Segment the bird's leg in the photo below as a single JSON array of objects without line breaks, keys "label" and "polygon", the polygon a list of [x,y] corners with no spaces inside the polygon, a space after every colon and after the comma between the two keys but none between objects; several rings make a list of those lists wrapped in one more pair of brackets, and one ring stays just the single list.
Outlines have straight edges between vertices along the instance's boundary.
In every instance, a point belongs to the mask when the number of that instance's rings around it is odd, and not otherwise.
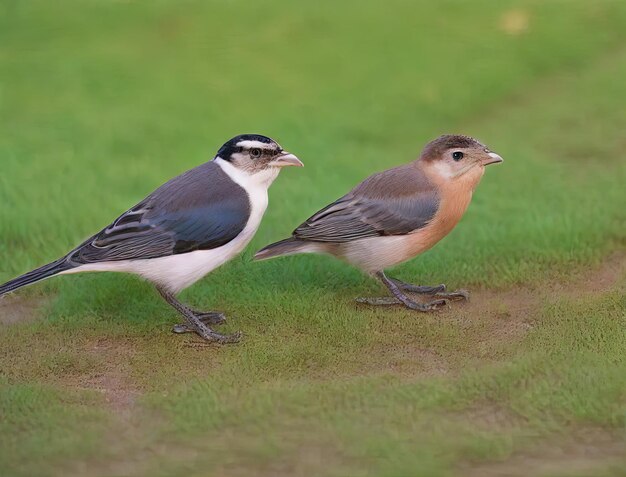
[{"label": "bird's leg", "polygon": [[421,294],[431,295],[443,298],[447,298],[453,300],[469,300],[469,293],[465,290],[462,289],[451,292],[446,292],[446,286],[442,284],[435,286],[419,286],[404,282],[400,280],[389,277],[389,280],[398,286],[401,290]]},{"label": "bird's leg", "polygon": [[[226,323],[226,317],[223,313],[219,312],[203,312],[192,310],[192,313],[202,322],[206,325],[220,325]],[[195,332],[195,330],[184,323],[180,323],[173,327],[172,332],[179,334],[186,333]]]},{"label": "bird's leg", "polygon": [[424,312],[435,310],[443,306],[447,303],[447,300],[441,299],[426,303],[420,303],[414,301],[403,293],[399,286],[387,277],[382,271],[381,271],[376,273],[376,277],[391,291],[395,298],[375,298],[371,299],[367,298],[357,299],[360,303],[375,305],[385,305],[402,304],[408,308],[414,310]]},{"label": "bird's leg", "polygon": [[[174,329],[175,332],[182,332],[193,331],[203,338],[208,341],[215,341],[221,343],[231,343],[238,342],[242,336],[239,332],[232,335],[223,335],[214,331],[207,325],[205,321],[195,314],[194,311],[176,299],[173,293],[161,287],[156,287],[163,298],[184,317],[187,323],[180,328],[176,327]],[[211,320],[217,319],[216,316],[221,314],[217,313],[213,314],[205,313],[203,318],[207,317]]]}]

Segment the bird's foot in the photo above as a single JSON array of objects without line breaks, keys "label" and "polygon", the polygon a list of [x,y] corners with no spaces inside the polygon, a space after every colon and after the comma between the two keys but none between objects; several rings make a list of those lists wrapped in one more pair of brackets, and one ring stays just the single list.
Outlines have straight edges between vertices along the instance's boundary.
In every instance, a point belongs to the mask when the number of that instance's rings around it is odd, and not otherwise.
[{"label": "bird's foot", "polygon": [[240,341],[242,337],[242,333],[238,332],[228,335],[218,333],[214,331],[205,325],[200,322],[200,325],[196,325],[196,329],[194,331],[201,337],[207,341],[220,343],[221,344],[236,343]]},{"label": "bird's foot", "polygon": [[377,306],[402,305],[410,309],[423,312],[434,311],[440,309],[448,303],[448,299],[440,299],[425,303],[416,302],[406,297],[403,301],[395,297],[376,297],[372,298],[366,297],[361,297],[356,299],[358,303]]},{"label": "bird's foot", "polygon": [[226,317],[224,313],[218,312],[207,312],[193,311],[194,315],[202,322],[207,325],[220,325],[226,323]]},{"label": "bird's foot", "polygon": [[[217,312],[201,312],[193,311],[194,314],[203,324],[208,326],[213,325],[220,325],[226,323],[226,317],[223,313]],[[191,327],[185,323],[181,323],[174,326],[172,332],[180,334],[192,332],[196,332],[194,328]]]},{"label": "bird's foot", "polygon": [[393,282],[397,287],[404,291],[420,294],[430,295],[451,300],[452,301],[469,300],[469,291],[462,289],[450,292],[446,292],[447,288],[445,284],[441,284],[436,286],[422,286],[410,284],[394,278],[388,279]]},{"label": "bird's foot", "polygon": [[195,333],[207,341],[217,342],[221,344],[236,343],[240,341],[242,337],[242,333],[238,332],[228,335],[218,333],[207,327],[203,330],[194,329],[190,326],[186,324],[175,325],[172,331],[175,333],[179,334],[191,332]]},{"label": "bird's foot", "polygon": [[[459,292],[445,293],[445,285],[440,285],[436,287],[420,287],[413,285],[407,284],[398,280],[388,278],[383,271],[378,271],[375,276],[389,289],[394,298],[367,300],[361,300],[359,302],[377,305],[402,304],[406,307],[413,310],[423,312],[435,311],[446,305],[450,299],[458,299],[458,297],[468,295]],[[416,302],[405,294],[404,291],[411,291],[440,297],[441,298],[427,303]]]},{"label": "bird's foot", "polygon": [[191,315],[187,316],[187,323],[177,325],[173,328],[173,332],[178,333],[194,332],[207,341],[212,342],[216,342],[221,344],[236,343],[240,341],[242,337],[242,333],[238,332],[228,335],[217,333],[206,324],[211,323],[215,324],[224,323],[225,319],[224,315],[220,313],[204,313],[200,316]]},{"label": "bird's foot", "polygon": [[240,341],[242,337],[242,333],[238,332],[228,335],[218,333],[212,330],[208,326],[203,326],[202,328],[187,324],[178,324],[173,327],[172,332],[179,334],[188,333],[195,333],[207,341],[217,342],[221,344],[232,343],[236,343]]},{"label": "bird's foot", "polygon": [[235,343],[241,340],[242,335],[240,332],[230,335],[223,335],[212,330],[206,323],[213,324],[224,322],[225,318],[221,313],[197,313],[176,299],[175,295],[169,290],[161,286],[157,286],[157,290],[165,300],[185,318],[186,322],[184,325],[178,325],[174,327],[173,331],[179,333],[194,332],[207,341],[223,344],[228,343]]},{"label": "bird's foot", "polygon": [[393,282],[397,287],[404,291],[421,294],[430,295],[434,295],[440,293],[444,293],[447,289],[445,284],[441,284],[436,286],[426,286],[416,285],[404,282],[398,279],[390,278],[389,280]]},{"label": "bird's foot", "polygon": [[[179,332],[187,332],[189,331],[194,332],[207,341],[212,342],[216,342],[220,344],[235,343],[239,342],[241,340],[242,336],[241,332],[237,332],[233,334],[228,335],[217,333],[198,317],[190,313],[185,315],[187,322],[184,326],[184,328],[180,328],[181,324],[174,328],[174,332],[178,328]],[[208,319],[215,319],[214,316]]]},{"label": "bird's foot", "polygon": [[360,304],[370,305],[377,306],[385,306],[402,304],[397,298],[393,297],[359,297],[354,300]]},{"label": "bird's foot", "polygon": [[453,301],[460,301],[464,300],[469,301],[470,296],[468,290],[460,289],[452,292],[443,292],[435,293],[434,296],[439,297]]}]

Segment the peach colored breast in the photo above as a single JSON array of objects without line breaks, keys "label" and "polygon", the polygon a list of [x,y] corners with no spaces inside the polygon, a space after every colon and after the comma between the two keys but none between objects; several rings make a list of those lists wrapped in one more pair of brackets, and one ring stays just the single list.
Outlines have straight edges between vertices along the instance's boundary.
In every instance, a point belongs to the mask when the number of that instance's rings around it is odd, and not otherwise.
[{"label": "peach colored breast", "polygon": [[480,167],[475,169],[460,177],[452,180],[442,178],[431,171],[426,171],[430,179],[437,184],[440,196],[440,206],[435,216],[427,226],[410,235],[410,242],[406,250],[407,259],[415,256],[429,249],[451,232],[461,219],[470,204],[473,192],[483,175],[484,168]]}]

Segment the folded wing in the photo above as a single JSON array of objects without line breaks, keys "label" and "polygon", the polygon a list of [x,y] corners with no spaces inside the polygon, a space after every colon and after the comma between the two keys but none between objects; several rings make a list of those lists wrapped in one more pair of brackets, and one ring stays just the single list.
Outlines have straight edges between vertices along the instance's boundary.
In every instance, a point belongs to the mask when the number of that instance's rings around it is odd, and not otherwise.
[{"label": "folded wing", "polygon": [[423,227],[431,221],[439,208],[439,197],[434,186],[424,177],[421,171],[412,166],[402,166],[370,177],[346,195],[318,212],[298,227],[292,235],[297,239],[321,242],[342,243],[364,238],[386,235],[402,235],[410,233]]},{"label": "folded wing", "polygon": [[244,229],[250,215],[250,206],[247,193],[227,176],[217,164],[210,162],[173,179],[162,186],[140,203],[116,219],[112,224],[77,247],[68,257],[73,264],[85,264],[98,262],[155,258],[194,251],[217,248],[230,242]]}]

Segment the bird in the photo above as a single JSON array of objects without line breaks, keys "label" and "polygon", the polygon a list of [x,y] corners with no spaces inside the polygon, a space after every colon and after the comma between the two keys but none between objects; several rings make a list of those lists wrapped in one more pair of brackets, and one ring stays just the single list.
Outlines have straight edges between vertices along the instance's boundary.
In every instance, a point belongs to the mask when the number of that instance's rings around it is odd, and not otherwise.
[{"label": "bird", "polygon": [[304,165],[295,155],[285,151],[274,139],[258,134],[243,134],[226,141],[212,159],[168,181],[136,205],[122,214],[109,225],[57,260],[18,277],[0,286],[0,296],[56,275],[62,275],[83,272],[123,272],[135,274],[153,283],[164,300],[184,317],[184,323],[173,327],[176,333],[194,332],[207,341],[227,343],[240,341],[241,333],[226,335],[217,332],[210,326],[225,323],[225,314],[218,312],[198,312],[176,299],[177,294],[238,254],[245,248],[257,231],[268,204],[268,189],[283,167]]},{"label": "bird", "polygon": [[[452,231],[467,210],[474,191],[481,179],[487,165],[501,163],[503,158],[475,139],[464,135],[448,134],[434,139],[425,146],[417,159],[409,163],[371,175],[345,195],[317,212],[294,230],[291,237],[266,246],[255,254],[254,260],[263,260],[286,255],[306,253],[324,253],[340,258],[382,282],[394,296],[378,298],[357,298],[357,302],[373,305],[388,305],[401,304],[412,310],[423,312],[435,310],[453,300],[467,299],[470,295],[464,290],[447,293],[445,284],[434,286],[419,286],[389,277],[385,273],[386,269],[418,256],[432,247]],[[424,303],[412,299],[405,292],[428,295],[437,299]]]}]

